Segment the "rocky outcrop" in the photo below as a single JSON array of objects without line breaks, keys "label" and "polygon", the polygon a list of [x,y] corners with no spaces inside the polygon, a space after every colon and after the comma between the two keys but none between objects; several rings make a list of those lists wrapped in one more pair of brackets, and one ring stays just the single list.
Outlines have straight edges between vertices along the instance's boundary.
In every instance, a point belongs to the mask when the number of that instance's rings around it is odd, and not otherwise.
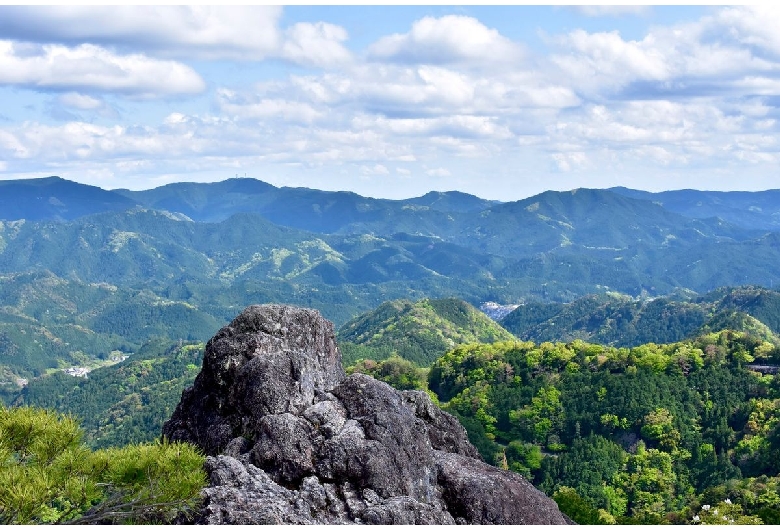
[{"label": "rocky outcrop", "polygon": [[425,392],[400,392],[363,374],[345,376],[331,323],[312,310],[276,305],[250,306],[208,342],[202,368],[193,386],[183,393],[182,400],[162,431],[169,439],[193,442],[206,452],[210,486],[203,490],[204,504],[196,522],[215,524],[328,524],[351,523],[382,524],[566,524],[556,504],[518,475],[484,464],[456,419],[435,406]]}]

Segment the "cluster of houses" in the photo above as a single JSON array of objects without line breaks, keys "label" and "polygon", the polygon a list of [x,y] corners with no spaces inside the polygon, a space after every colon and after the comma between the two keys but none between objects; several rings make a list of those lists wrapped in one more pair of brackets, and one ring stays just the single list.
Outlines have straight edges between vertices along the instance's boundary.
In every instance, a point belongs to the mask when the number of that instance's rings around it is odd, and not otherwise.
[{"label": "cluster of houses", "polygon": [[74,366],[75,367],[70,367],[62,370],[67,374],[75,377],[81,377],[86,378],[88,373],[91,371],[91,368]]},{"label": "cluster of houses", "polygon": [[[93,369],[89,367],[74,366],[67,368],[63,369],[63,372],[70,376],[86,378],[88,375],[88,373]],[[112,364],[123,361],[128,358],[128,355],[123,354],[120,352],[113,352],[109,359],[111,365]]]}]

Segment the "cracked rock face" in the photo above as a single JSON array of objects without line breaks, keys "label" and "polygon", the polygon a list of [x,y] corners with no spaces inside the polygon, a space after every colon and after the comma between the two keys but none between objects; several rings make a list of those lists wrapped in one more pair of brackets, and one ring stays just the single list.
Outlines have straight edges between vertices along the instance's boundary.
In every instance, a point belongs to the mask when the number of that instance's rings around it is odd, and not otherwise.
[{"label": "cracked rock face", "polygon": [[425,392],[399,391],[364,374],[345,375],[332,324],[314,310],[277,305],[248,306],[232,323],[220,330],[207,344],[202,370],[163,429],[164,436],[197,444],[208,456],[206,466],[211,485],[203,490],[204,504],[196,522],[212,524],[330,524],[353,523],[376,524],[565,524],[570,521],[558,510],[557,505],[520,476],[483,463],[457,420],[434,405]]}]

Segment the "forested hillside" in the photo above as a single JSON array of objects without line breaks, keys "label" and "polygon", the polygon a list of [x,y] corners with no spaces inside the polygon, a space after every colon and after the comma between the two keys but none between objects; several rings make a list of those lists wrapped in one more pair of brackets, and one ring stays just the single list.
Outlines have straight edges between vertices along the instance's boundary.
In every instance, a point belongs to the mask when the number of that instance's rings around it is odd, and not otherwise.
[{"label": "forested hillside", "polygon": [[[656,194],[621,189],[548,192],[517,202],[498,203],[450,191],[399,201],[367,198],[351,193],[277,187],[247,178],[211,184],[180,183],[140,192],[108,191],[53,178],[0,184],[0,308],[0,397],[7,404],[44,406],[77,417],[92,448],[152,440],[200,367],[203,343],[247,305],[272,302],[314,307],[336,324],[347,370],[369,373],[400,388],[427,390],[461,419],[486,460],[529,476],[579,522],[714,522],[715,512],[737,522],[779,523],[780,389],[775,372],[780,354],[780,238],[775,213],[776,193],[714,194],[689,190]],[[489,301],[518,307],[496,324],[473,307]]]},{"label": "forested hillside", "polygon": [[587,296],[568,303],[555,303],[532,301],[522,305],[501,319],[500,323],[520,339],[536,341],[571,341],[577,339],[614,346],[635,346],[646,343],[668,343],[699,335],[706,332],[727,329],[746,332],[775,344],[780,344],[780,295],[777,291],[753,286],[736,288],[722,288],[701,296],[689,296],[687,301],[663,298],[644,301],[617,294]]},{"label": "forested hillside", "polygon": [[[506,304],[529,301],[505,322],[520,337],[538,340],[569,340],[575,338],[622,345],[678,340],[698,331],[751,324],[745,314],[770,325],[772,306],[761,317],[735,306],[731,313],[700,310],[683,302],[642,301],[688,289],[698,294],[719,286],[780,280],[780,246],[775,233],[755,233],[713,220],[689,220],[649,202],[601,190],[550,192],[516,203],[496,204],[457,194],[430,194],[407,203],[296,189],[272,190],[258,181],[232,181],[211,187],[176,185],[162,194],[205,211],[220,203],[232,216],[218,223],[195,222],[184,214],[139,208],[115,212],[124,202],[112,202],[109,211],[69,219],[64,213],[91,212],[80,208],[102,191],[55,179],[25,184],[27,191],[17,195],[19,204],[54,193],[58,221],[0,221],[0,393],[8,396],[23,380],[69,366],[88,366],[115,353],[130,354],[152,337],[204,341],[246,304],[269,302],[289,303],[318,308],[338,326],[390,300],[457,297],[477,306],[488,300]],[[344,198],[358,217],[350,218],[346,208],[340,227],[310,221],[317,233],[274,224],[256,213],[239,213],[258,193],[289,198],[287,212],[320,211],[336,217]],[[635,299],[628,304],[608,302],[587,321],[581,321],[592,303],[578,300],[569,309],[538,321],[553,302],[572,302],[585,294],[623,293]],[[166,190],[151,190],[147,197],[154,197]]]},{"label": "forested hillside", "polygon": [[152,442],[159,438],[163,423],[169,418],[179,401],[183,390],[191,385],[201,367],[204,343],[174,344],[159,339],[146,344],[134,355],[120,364],[94,370],[85,378],[78,378],[59,372],[31,381],[13,401],[13,406],[34,406],[53,410],[76,418],[84,432],[86,443],[95,448],[118,447],[133,443]]},{"label": "forested hillside", "polygon": [[575,341],[569,344],[520,342],[461,346],[438,359],[430,371],[428,383],[448,410],[459,415],[486,460],[522,473],[557,500],[563,509],[579,513],[580,522],[614,522],[631,523],[692,522],[710,516],[709,509],[717,509],[738,523],[754,522],[780,523],[780,387],[777,376],[751,371],[750,362],[780,365],[780,354],[775,346],[740,333],[726,331],[683,342],[660,346],[652,344],[620,349]]},{"label": "forested hillside", "polygon": [[350,364],[359,359],[382,360],[394,354],[423,366],[430,365],[435,359],[458,344],[471,343],[488,343],[514,339],[511,334],[465,301],[453,299],[425,299],[415,303],[408,300],[398,300],[384,303],[376,309],[350,321],[340,328],[338,336],[345,364]]}]

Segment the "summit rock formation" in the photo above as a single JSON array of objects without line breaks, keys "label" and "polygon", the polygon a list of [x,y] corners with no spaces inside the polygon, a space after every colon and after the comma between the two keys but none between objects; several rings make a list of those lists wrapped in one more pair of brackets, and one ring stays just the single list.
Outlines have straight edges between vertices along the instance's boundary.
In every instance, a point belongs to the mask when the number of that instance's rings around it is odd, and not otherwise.
[{"label": "summit rock formation", "polygon": [[382,524],[570,524],[554,502],[520,476],[485,464],[468,440],[464,429],[454,417],[439,409],[425,392],[397,390],[364,374],[345,375],[332,324],[314,310],[278,305],[251,305],[208,342],[201,371],[162,430],[167,439],[196,443],[208,456],[206,466],[211,485],[203,490],[204,504],[194,522],[212,524],[332,524],[349,523]]}]

